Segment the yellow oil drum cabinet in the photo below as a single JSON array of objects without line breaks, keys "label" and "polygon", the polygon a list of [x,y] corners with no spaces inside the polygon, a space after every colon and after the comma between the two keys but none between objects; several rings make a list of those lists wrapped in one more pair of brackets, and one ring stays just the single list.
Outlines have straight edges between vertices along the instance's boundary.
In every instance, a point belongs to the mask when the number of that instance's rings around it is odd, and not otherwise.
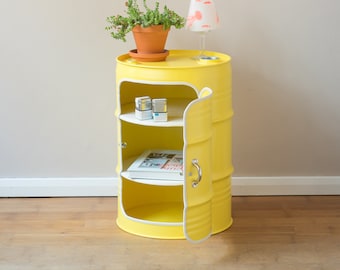
[{"label": "yellow oil drum cabinet", "polygon": [[[233,169],[231,157],[231,123],[232,119],[231,60],[229,56],[221,53],[209,52],[215,59],[211,60],[194,58],[200,52],[192,50],[171,50],[166,60],[161,62],[138,62],[126,54],[117,57],[116,80],[117,105],[116,109],[118,140],[118,159],[117,172],[119,176],[118,207],[117,225],[124,231],[140,236],[164,239],[187,239],[193,242],[198,242],[206,239],[211,235],[224,231],[232,225],[231,206],[231,176]],[[182,153],[183,161],[182,177],[174,179],[163,177],[162,173],[139,177],[130,173],[129,168],[146,150],[175,150]],[[136,116],[136,98],[146,98],[152,100],[161,99],[166,101],[167,120],[159,121],[152,119],[141,119]]]}]

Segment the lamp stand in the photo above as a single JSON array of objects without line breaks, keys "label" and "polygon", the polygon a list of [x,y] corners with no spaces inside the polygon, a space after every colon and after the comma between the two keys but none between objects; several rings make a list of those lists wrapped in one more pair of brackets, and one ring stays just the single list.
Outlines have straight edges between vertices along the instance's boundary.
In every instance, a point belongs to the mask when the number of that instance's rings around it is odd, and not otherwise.
[{"label": "lamp stand", "polygon": [[199,31],[200,37],[200,54],[195,58],[198,60],[215,60],[219,58],[215,56],[208,56],[205,54],[206,46],[206,41],[207,31],[201,31],[200,33]]},{"label": "lamp stand", "polygon": [[199,58],[205,58],[205,54],[206,42],[206,36],[207,32],[203,31],[202,31],[198,34],[200,34],[200,41],[199,39],[200,43],[200,51]]}]

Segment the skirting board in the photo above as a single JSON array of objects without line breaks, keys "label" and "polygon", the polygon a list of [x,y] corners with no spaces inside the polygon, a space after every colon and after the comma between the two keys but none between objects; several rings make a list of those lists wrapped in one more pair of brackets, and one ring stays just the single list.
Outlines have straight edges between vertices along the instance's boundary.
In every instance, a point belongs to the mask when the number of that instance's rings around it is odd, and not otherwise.
[{"label": "skirting board", "polygon": [[[118,179],[114,177],[110,178],[0,178],[0,197],[73,197],[96,196],[117,196],[118,190]],[[259,196],[282,195],[340,195],[340,176],[296,177],[235,177],[232,178],[232,196]]]},{"label": "skirting board", "polygon": [[118,179],[113,177],[111,178],[97,178],[92,178],[0,178],[0,197],[69,197],[102,196],[116,196],[118,189]]},{"label": "skirting board", "polygon": [[300,176],[296,177],[292,176],[287,176],[283,177],[232,177],[232,194],[235,196],[254,196],[287,195],[340,195],[340,176]]}]

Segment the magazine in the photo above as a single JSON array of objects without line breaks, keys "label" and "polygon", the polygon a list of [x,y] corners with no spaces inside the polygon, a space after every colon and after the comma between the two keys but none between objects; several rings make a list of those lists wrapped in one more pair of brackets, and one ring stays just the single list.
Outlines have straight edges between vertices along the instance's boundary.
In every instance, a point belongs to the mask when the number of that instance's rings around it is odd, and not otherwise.
[{"label": "magazine", "polygon": [[182,151],[174,150],[148,150],[138,157],[127,170],[131,178],[142,179],[149,179],[172,180],[183,180],[183,155]]}]

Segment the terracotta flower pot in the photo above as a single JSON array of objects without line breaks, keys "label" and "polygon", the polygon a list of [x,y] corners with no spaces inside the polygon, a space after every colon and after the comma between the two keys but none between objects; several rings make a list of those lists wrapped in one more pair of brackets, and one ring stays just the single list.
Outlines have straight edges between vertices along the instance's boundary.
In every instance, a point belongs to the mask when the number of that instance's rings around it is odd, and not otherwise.
[{"label": "terracotta flower pot", "polygon": [[144,28],[140,26],[135,26],[132,30],[136,45],[137,49],[137,53],[146,54],[159,53],[163,53],[165,50],[165,46],[169,30],[171,29],[168,29],[164,30],[162,25],[154,25],[156,26],[152,26]]}]

